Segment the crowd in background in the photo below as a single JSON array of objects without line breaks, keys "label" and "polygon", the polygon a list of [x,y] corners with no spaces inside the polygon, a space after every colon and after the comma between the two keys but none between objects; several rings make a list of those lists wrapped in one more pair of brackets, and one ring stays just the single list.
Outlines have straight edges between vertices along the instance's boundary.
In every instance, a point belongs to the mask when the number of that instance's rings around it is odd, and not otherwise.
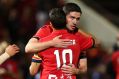
[{"label": "crowd in background", "polygon": [[[48,20],[48,14],[49,10],[55,7],[62,7],[65,2],[62,1],[64,0],[0,0],[0,51],[5,48],[5,45],[13,43],[17,44],[20,48],[20,53],[19,53],[14,56],[1,65],[0,66],[0,79],[35,79],[29,75],[29,67],[31,60],[31,58],[32,54],[26,54],[24,50],[25,46],[28,41],[34,34],[37,30],[39,28]],[[112,54],[109,54],[100,44],[100,47],[98,48],[94,48],[90,50],[87,51],[88,65],[88,73],[84,75],[80,75],[81,79],[114,79],[113,71],[111,62],[111,58]],[[115,50],[116,46],[118,50],[118,46],[116,45],[112,46]]]}]

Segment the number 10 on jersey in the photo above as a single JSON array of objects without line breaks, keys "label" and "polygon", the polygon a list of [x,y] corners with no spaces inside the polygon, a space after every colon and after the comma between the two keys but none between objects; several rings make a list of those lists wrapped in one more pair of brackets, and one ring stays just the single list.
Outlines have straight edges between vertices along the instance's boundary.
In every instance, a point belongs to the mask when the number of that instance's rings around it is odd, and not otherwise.
[{"label": "number 10 on jersey", "polygon": [[[66,64],[67,60],[66,59],[66,54],[69,54],[69,59],[70,63],[68,64],[72,64],[72,58],[73,60],[72,51],[71,49],[64,49],[62,52],[62,56],[63,64]],[[60,54],[59,50],[55,50],[54,53],[56,56],[57,68],[60,68],[61,64],[60,57],[59,52]]]}]

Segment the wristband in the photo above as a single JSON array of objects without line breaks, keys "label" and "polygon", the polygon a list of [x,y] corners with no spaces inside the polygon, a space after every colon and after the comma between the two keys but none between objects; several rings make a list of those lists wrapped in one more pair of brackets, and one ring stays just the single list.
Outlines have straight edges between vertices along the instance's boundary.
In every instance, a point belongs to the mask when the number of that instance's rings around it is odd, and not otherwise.
[{"label": "wristband", "polygon": [[6,60],[11,57],[10,56],[9,54],[5,52],[6,53],[3,53],[0,57],[0,64],[1,64]]},{"label": "wristband", "polygon": [[42,63],[42,60],[40,60],[32,59],[32,62],[41,63]]},{"label": "wristband", "polygon": [[34,56],[32,58],[32,62],[41,63],[42,61],[42,60],[38,55],[34,54]]}]

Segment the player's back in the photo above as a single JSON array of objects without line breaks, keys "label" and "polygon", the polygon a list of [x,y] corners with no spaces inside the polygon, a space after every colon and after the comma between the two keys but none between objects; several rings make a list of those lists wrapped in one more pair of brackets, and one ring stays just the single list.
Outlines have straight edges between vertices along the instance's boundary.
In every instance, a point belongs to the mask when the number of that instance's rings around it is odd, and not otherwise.
[{"label": "player's back", "polygon": [[[73,34],[69,33],[68,34],[66,30],[59,30],[61,31],[56,31],[51,34],[51,35],[40,40],[41,42],[46,41],[47,41],[51,40],[58,35],[62,35],[61,39],[63,38],[70,39],[72,43],[72,45],[67,47],[68,48],[58,48],[52,47],[45,50],[39,53],[40,56],[43,60],[43,70],[41,74],[41,79],[48,79],[48,75],[49,76],[53,75],[58,76],[56,75],[57,71],[59,75],[60,74],[58,78],[61,77],[61,74],[63,77],[62,72],[60,69],[62,66],[62,65],[67,64],[65,65],[74,64],[76,67],[78,63],[78,59],[80,54],[80,50],[79,39],[77,38],[80,38],[76,36]],[[74,77],[71,78],[73,79],[76,77],[72,78]]]}]

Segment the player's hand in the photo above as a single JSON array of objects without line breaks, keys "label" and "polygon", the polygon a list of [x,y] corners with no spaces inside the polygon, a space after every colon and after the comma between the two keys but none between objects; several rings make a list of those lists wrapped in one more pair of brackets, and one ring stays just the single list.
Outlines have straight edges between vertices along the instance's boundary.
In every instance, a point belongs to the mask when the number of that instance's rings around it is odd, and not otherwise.
[{"label": "player's hand", "polygon": [[62,66],[61,70],[62,68],[62,72],[64,72],[64,73],[69,75],[73,75],[78,73],[78,69],[72,64],[70,65],[66,65]]},{"label": "player's hand", "polygon": [[14,45],[10,45],[6,48],[5,52],[11,56],[12,56],[19,52],[20,49],[17,45],[13,44]]},{"label": "player's hand", "polygon": [[61,39],[62,35],[58,35],[60,36],[57,36],[52,40],[54,48],[55,47],[60,47],[65,48],[70,45],[72,45],[72,43],[70,39]]}]

